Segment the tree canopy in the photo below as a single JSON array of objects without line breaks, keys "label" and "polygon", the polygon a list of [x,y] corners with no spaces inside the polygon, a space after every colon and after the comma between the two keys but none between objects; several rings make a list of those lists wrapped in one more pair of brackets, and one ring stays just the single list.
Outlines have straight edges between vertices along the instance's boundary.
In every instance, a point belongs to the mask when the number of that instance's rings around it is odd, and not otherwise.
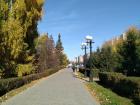
[{"label": "tree canopy", "polygon": [[98,50],[94,52],[91,57],[87,63],[87,67],[90,67],[98,69],[101,71],[113,71],[125,73],[127,72],[127,75],[140,75],[140,41],[140,30],[135,27],[130,27],[127,32],[126,32],[122,35],[121,36],[108,41],[104,43],[102,47],[97,49]]},{"label": "tree canopy", "polygon": [[[34,39],[38,37],[38,35],[39,35],[37,31],[37,24],[40,19],[41,19],[42,13],[42,8],[44,1],[42,0],[1,0],[0,3],[0,53],[1,51],[0,60],[0,70],[5,78],[10,76],[17,75],[16,70],[17,69],[19,64],[24,64],[24,65],[29,63],[29,58],[34,58],[32,57],[35,53]],[[32,60],[30,60],[30,63],[32,63]]]}]

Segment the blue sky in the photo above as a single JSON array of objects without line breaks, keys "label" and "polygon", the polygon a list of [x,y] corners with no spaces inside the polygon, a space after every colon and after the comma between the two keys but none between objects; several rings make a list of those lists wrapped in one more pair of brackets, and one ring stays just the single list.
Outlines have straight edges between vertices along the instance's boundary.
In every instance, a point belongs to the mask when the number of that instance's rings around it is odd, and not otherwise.
[{"label": "blue sky", "polygon": [[75,57],[84,53],[80,48],[80,44],[85,41],[84,40],[85,36],[89,34],[93,36],[95,44],[94,45],[93,50],[94,50],[99,46],[100,46],[106,41],[125,32],[130,26],[135,25],[140,26],[140,0],[47,0],[44,5],[44,14],[41,21],[39,22],[38,29],[39,33],[47,33],[52,34],[55,40],[57,40],[58,33],[61,33],[62,37],[63,44],[65,49],[65,53],[68,55],[69,59],[73,59]]}]

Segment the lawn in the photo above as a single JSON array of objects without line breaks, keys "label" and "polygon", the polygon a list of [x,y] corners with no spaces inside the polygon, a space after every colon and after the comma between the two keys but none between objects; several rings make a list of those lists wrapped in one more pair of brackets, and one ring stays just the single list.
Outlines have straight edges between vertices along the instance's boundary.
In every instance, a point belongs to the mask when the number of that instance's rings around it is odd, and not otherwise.
[{"label": "lawn", "polygon": [[122,97],[113,92],[109,89],[105,88],[97,83],[95,82],[91,83],[87,83],[87,85],[89,89],[93,96],[94,95],[100,103],[102,105],[136,105],[132,103],[132,100]]}]

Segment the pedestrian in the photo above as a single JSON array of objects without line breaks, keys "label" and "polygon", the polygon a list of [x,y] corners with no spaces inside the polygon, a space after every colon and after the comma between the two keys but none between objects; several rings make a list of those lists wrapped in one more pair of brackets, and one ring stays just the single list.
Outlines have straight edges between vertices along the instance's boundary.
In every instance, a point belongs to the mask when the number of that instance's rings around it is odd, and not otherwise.
[{"label": "pedestrian", "polygon": [[74,63],[72,66],[73,72],[75,72],[75,68],[76,68]]}]

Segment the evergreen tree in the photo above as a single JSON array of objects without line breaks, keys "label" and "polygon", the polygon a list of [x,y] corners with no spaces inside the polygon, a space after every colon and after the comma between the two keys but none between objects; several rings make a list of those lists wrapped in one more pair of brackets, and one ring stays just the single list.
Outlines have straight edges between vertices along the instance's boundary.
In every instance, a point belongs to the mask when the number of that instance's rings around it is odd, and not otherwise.
[{"label": "evergreen tree", "polygon": [[111,40],[108,41],[103,44],[101,49],[98,48],[96,52],[95,51],[89,59],[86,66],[89,68],[91,67],[95,69],[100,69],[102,71],[114,71],[124,73],[128,72],[126,73],[129,75],[140,76],[140,30],[134,27],[131,27],[126,33],[125,35],[119,37],[119,38]]},{"label": "evergreen tree", "polygon": [[127,71],[128,75],[134,75],[137,67],[136,68],[137,64],[137,63],[140,64],[137,62],[138,60],[138,56],[137,51],[138,49],[136,48],[138,48],[136,43],[139,33],[139,32],[136,28],[132,27],[127,31],[126,37],[127,37],[125,41],[124,41],[121,49],[119,53],[122,57],[123,58],[122,63],[122,69]]},{"label": "evergreen tree", "polygon": [[57,66],[58,64],[56,63],[58,63],[56,59],[58,59],[56,57],[56,53],[54,40],[52,35],[50,35],[48,42],[48,68],[53,68]]},{"label": "evergreen tree", "polygon": [[66,66],[68,63],[67,57],[64,53],[63,50],[64,50],[61,39],[61,34],[58,35],[58,40],[56,44],[56,52],[58,60],[59,66]]},{"label": "evergreen tree", "polygon": [[86,68],[90,68],[90,67],[94,69],[99,69],[101,71],[113,71],[114,70],[116,65],[115,64],[115,57],[113,52],[112,51],[111,47],[109,46],[104,46],[104,47],[100,49],[99,48],[95,51],[97,52],[92,53],[92,54],[88,61],[86,66],[88,67]]},{"label": "evergreen tree", "polygon": [[62,65],[62,62],[63,58],[62,60],[63,52],[63,48],[61,38],[61,34],[59,32],[58,39],[58,40],[56,44],[56,51],[58,60],[57,58],[57,60],[60,66]]},{"label": "evergreen tree", "polygon": [[61,34],[59,32],[58,39],[58,40],[56,44],[56,49],[59,51],[57,52],[62,52],[64,48],[63,49],[61,38]]}]

